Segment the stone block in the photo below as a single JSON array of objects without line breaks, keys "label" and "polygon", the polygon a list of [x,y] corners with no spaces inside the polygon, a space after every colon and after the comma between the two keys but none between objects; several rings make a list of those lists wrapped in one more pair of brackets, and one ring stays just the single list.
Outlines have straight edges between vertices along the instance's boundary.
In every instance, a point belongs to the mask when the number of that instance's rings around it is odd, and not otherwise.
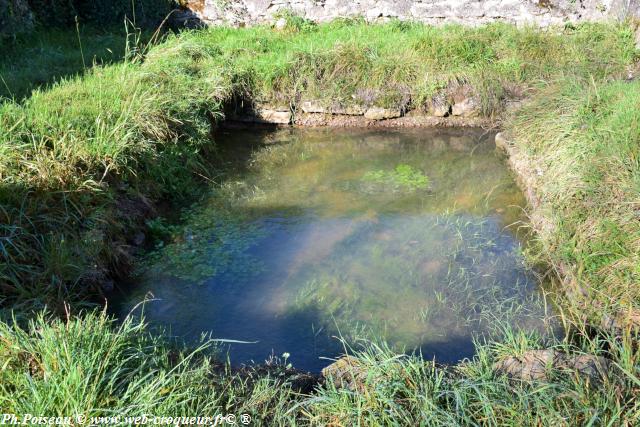
[{"label": "stone block", "polygon": [[397,118],[401,116],[401,111],[398,109],[388,109],[377,107],[372,107],[367,110],[364,115],[366,119],[371,120],[383,120],[388,119]]}]

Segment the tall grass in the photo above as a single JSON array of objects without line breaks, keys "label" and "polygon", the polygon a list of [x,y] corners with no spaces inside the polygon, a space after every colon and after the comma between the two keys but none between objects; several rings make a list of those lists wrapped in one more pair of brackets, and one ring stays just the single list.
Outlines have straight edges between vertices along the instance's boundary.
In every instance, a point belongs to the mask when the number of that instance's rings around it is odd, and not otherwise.
[{"label": "tall grass", "polygon": [[[254,425],[389,425],[508,425],[519,426],[598,425],[636,425],[640,420],[640,406],[635,398],[640,387],[637,354],[615,340],[607,341],[612,346],[604,352],[600,342],[585,340],[581,348],[561,340],[550,343],[556,350],[578,355],[587,352],[614,358],[617,362],[604,379],[577,374],[572,371],[550,370],[548,380],[530,383],[512,379],[495,372],[493,363],[506,356],[538,348],[543,344],[538,336],[505,328],[495,337],[499,342],[477,342],[477,357],[454,367],[441,366],[420,357],[396,354],[384,345],[364,343],[356,350],[345,349],[353,355],[351,373],[360,379],[356,388],[342,388],[332,377],[311,387],[315,381],[281,364],[235,370],[215,362],[212,343],[206,343],[194,352],[186,352],[176,345],[148,334],[145,323],[128,318],[119,326],[100,312],[81,317],[49,321],[42,313],[25,328],[0,322],[0,353],[3,363],[0,367],[0,407],[5,413],[46,415],[50,416],[121,417],[120,425],[126,425],[125,416],[214,416],[218,414],[250,414]],[[308,385],[300,388],[303,377]]]},{"label": "tall grass", "polygon": [[5,295],[40,305],[48,302],[58,309],[65,300],[82,301],[90,294],[99,294],[98,284],[126,258],[126,232],[136,220],[135,211],[123,212],[120,204],[165,194],[181,195],[193,187],[193,172],[205,173],[201,153],[211,147],[208,137],[212,115],[218,110],[226,89],[220,78],[209,78],[192,88],[189,76],[170,72],[159,63],[145,65],[144,70],[137,61],[130,60],[120,64],[92,69],[86,76],[62,81],[47,91],[37,90],[21,104],[6,102],[0,105],[0,170],[2,210],[2,256],[4,261],[0,266],[0,282]]},{"label": "tall grass", "polygon": [[175,345],[149,334],[144,323],[130,318],[118,325],[102,313],[89,313],[80,318],[50,320],[42,313],[25,328],[0,323],[0,360],[4,361],[0,369],[0,407],[6,413],[21,414],[40,414],[46,416],[84,416],[86,421],[83,425],[97,425],[90,422],[92,417],[120,417],[120,422],[114,425],[132,425],[123,419],[128,416],[154,415],[161,416],[212,416],[230,413],[247,413],[265,420],[270,414],[280,411],[292,394],[286,379],[286,368],[273,368],[274,374],[252,378],[249,369],[241,377],[212,361],[213,343],[205,342],[197,351],[185,352]]},{"label": "tall grass", "polygon": [[514,117],[509,124],[516,146],[523,150],[530,163],[539,169],[534,178],[542,203],[539,209],[544,212],[551,225],[548,232],[541,236],[545,252],[556,265],[562,265],[562,275],[566,276],[568,286],[580,288],[585,299],[577,310],[579,315],[587,314],[600,325],[604,317],[613,317],[617,327],[632,324],[638,325],[640,309],[640,290],[637,285],[640,281],[640,227],[637,220],[638,208],[640,204],[640,127],[640,110],[637,103],[640,98],[640,83],[636,81],[616,81],[604,83],[593,79],[579,79],[549,85]]},{"label": "tall grass", "polygon": [[506,98],[527,92],[539,81],[565,77],[592,75],[598,78],[621,72],[634,57],[633,31],[625,26],[584,25],[574,28],[542,30],[533,27],[520,29],[502,23],[475,28],[452,25],[436,27],[400,22],[371,26],[357,20],[342,20],[322,25],[293,25],[280,32],[264,26],[244,31],[220,28],[173,39],[155,52],[166,55],[168,49],[175,55],[184,56],[195,50],[201,51],[203,63],[223,64],[226,72],[231,72],[240,95],[268,102],[295,105],[301,98],[314,99],[326,104],[372,104],[388,107],[408,102],[418,109],[442,88],[470,85],[482,100],[488,115],[499,111]]}]

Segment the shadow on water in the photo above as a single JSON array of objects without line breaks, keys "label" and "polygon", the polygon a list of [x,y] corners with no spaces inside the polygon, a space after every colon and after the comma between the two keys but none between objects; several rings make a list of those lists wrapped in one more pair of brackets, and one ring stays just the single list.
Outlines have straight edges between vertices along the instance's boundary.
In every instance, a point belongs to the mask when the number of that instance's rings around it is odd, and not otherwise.
[{"label": "shadow on water", "polygon": [[274,132],[249,130],[230,132],[219,136],[224,173],[202,202],[184,211],[178,226],[159,222],[150,226],[159,244],[145,257],[132,290],[111,305],[122,317],[149,294],[159,300],[145,304],[143,312],[152,325],[169,328],[174,336],[194,341],[204,333],[214,338],[253,342],[228,346],[232,363],[257,362],[288,352],[295,367],[316,372],[344,350],[338,336],[350,345],[365,339],[386,341],[399,351],[420,351],[424,357],[448,364],[474,355],[473,337],[491,331],[495,318],[521,328],[541,330],[547,318],[538,280],[525,264],[522,250],[528,239],[518,226],[523,220],[524,200],[506,166],[496,155],[491,135],[478,131],[283,130]]}]

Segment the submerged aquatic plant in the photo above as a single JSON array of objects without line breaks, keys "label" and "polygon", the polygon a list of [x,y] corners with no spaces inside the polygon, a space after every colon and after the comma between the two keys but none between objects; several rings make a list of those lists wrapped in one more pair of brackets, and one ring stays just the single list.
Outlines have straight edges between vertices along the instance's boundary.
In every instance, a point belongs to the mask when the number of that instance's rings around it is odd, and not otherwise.
[{"label": "submerged aquatic plant", "polygon": [[412,348],[442,340],[443,335],[468,336],[485,331],[494,318],[509,318],[512,324],[536,329],[542,326],[542,319],[546,318],[543,295],[532,292],[537,283],[522,261],[518,243],[508,236],[502,235],[498,224],[466,215],[443,214],[435,217],[423,216],[409,218],[385,217],[372,224],[362,225],[334,246],[331,254],[321,260],[303,265],[297,274],[291,275],[286,289],[299,289],[286,304],[290,310],[302,312],[311,310],[322,314],[325,330],[341,334],[350,341],[363,327],[369,337],[383,338],[395,349]]},{"label": "submerged aquatic plant", "polygon": [[429,185],[429,178],[419,170],[407,164],[401,164],[396,166],[394,170],[390,171],[380,170],[366,172],[362,178],[363,181],[378,184],[386,189],[391,188],[395,191],[413,191],[422,189],[426,189]]},{"label": "submerged aquatic plant", "polygon": [[163,227],[165,237],[170,240],[166,245],[162,239],[156,246],[156,250],[148,254],[143,267],[180,279],[202,284],[207,280],[216,276],[224,275],[228,276],[226,280],[241,280],[258,273],[264,268],[262,262],[246,252],[261,238],[265,236],[266,231],[237,212],[232,213],[210,204],[189,210],[183,216],[186,225],[179,227]]}]

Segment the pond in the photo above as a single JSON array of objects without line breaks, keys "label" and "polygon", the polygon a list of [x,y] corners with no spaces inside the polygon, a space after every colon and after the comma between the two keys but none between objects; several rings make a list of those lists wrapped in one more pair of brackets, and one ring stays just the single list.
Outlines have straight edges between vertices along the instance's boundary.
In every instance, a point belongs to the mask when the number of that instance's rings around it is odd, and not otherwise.
[{"label": "pond", "polygon": [[245,341],[221,346],[233,363],[259,362],[288,353],[288,361],[301,370],[318,371],[345,349],[365,341],[385,342],[398,351],[420,351],[424,357],[448,364],[474,354],[473,339],[505,323],[528,329],[541,329],[547,314],[540,282],[528,267],[522,254],[527,242],[525,201],[504,160],[497,155],[492,135],[479,130],[285,130],[276,131],[230,130],[216,136],[221,143],[219,158],[224,165],[203,200],[184,210],[176,226],[156,219],[149,226],[158,243],[144,259],[131,290],[117,302],[117,310],[123,317],[147,296],[155,299],[138,308],[152,325],[164,327],[173,335],[193,342],[206,333],[210,338]]}]

